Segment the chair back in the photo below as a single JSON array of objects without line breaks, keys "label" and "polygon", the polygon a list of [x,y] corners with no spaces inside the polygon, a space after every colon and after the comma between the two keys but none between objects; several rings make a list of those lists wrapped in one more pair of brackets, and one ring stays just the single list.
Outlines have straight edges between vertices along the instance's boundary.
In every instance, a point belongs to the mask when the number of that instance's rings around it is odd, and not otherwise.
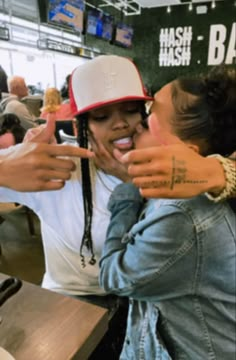
[{"label": "chair back", "polygon": [[71,136],[74,136],[73,124],[72,120],[58,120],[57,122],[56,120],[56,125],[55,136],[57,140],[58,143],[62,143],[62,140],[59,133],[60,130],[63,130],[64,133]]},{"label": "chair back", "polygon": [[78,145],[77,141],[76,136],[69,135],[65,133],[63,129],[60,129],[59,131],[59,135],[62,143],[65,142],[72,145],[78,146]]},{"label": "chair back", "polygon": [[22,101],[27,107],[32,114],[36,117],[40,116],[40,110],[43,104],[43,100],[41,95],[37,96],[38,95],[29,95],[21,99],[21,103]]},{"label": "chair back", "polygon": [[[62,139],[59,133],[60,129],[61,131],[62,129],[64,134],[69,136],[74,137],[73,121],[71,120],[57,120],[55,123],[56,127],[54,136],[55,134],[56,139],[59,144],[65,141],[68,141],[68,139],[66,140]],[[39,118],[34,121],[39,125],[44,124],[46,124],[46,120],[44,119]]]}]

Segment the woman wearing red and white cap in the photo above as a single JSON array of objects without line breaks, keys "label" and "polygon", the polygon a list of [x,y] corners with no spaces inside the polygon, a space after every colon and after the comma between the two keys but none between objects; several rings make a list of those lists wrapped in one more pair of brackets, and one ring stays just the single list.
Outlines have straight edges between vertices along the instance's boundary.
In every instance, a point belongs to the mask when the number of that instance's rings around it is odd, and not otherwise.
[{"label": "woman wearing red and white cap", "polygon": [[110,299],[99,285],[98,279],[99,269],[99,262],[110,218],[110,213],[107,209],[108,200],[115,186],[120,182],[128,179],[126,167],[118,162],[113,155],[114,149],[124,153],[134,148],[132,139],[136,126],[145,115],[145,102],[151,98],[146,95],[139,72],[132,61],[123,57],[110,55],[108,56],[100,56],[78,67],[72,74],[70,84],[70,92],[73,111],[78,123],[79,136],[78,140],[81,147],[87,147],[89,143],[94,151],[101,154],[104,162],[99,164],[99,155],[90,160],[86,159],[74,159],[76,169],[63,188],[57,191],[21,193],[10,189],[0,188],[0,202],[8,201],[20,203],[26,205],[36,213],[41,220],[42,237],[44,249],[46,270],[43,278],[42,287],[64,294],[83,297],[92,302],[109,306]]}]

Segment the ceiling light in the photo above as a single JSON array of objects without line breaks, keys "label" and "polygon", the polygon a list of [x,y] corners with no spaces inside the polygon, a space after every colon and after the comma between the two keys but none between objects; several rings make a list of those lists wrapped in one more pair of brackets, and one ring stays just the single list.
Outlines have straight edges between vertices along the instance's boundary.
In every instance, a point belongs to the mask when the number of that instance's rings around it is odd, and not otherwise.
[{"label": "ceiling light", "polygon": [[[112,7],[119,11],[121,11],[125,16],[134,15],[140,15],[141,13],[141,6],[135,1],[137,0],[100,0],[99,3],[100,3],[99,6],[100,8],[107,7]],[[85,3],[86,5],[94,7],[94,5],[89,3],[91,2],[89,1],[85,1]]]},{"label": "ceiling light", "polygon": [[190,3],[189,4],[188,10],[191,11],[193,10],[193,5],[194,4]]},{"label": "ceiling light", "polygon": [[167,8],[167,13],[170,13],[171,11],[171,7],[169,5]]},{"label": "ceiling light", "polygon": [[208,10],[207,6],[205,5],[200,5],[202,6],[197,6],[196,8],[196,12],[198,15],[201,14],[206,14]]},{"label": "ceiling light", "polygon": [[214,9],[216,6],[215,1],[213,0],[211,4],[211,8]]}]

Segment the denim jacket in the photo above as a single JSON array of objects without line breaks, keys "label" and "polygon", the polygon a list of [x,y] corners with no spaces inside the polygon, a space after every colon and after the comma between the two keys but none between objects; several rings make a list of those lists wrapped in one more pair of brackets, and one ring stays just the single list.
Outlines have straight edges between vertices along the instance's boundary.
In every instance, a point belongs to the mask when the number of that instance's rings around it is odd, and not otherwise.
[{"label": "denim jacket", "polygon": [[166,359],[185,360],[235,360],[235,334],[236,256],[236,216],[226,203],[212,203],[204,195],[185,200],[151,199],[144,204],[137,188],[130,184],[121,184],[116,187],[110,199],[108,206],[111,213],[111,219],[101,261],[100,283],[106,291],[122,296],[130,296],[130,303],[126,336],[121,356],[121,360],[162,360]]}]

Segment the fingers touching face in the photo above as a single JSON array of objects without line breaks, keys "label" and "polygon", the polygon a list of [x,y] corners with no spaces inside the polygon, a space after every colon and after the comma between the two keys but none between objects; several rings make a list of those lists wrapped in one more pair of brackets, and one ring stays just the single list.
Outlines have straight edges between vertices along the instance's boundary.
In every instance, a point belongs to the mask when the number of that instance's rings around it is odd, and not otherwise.
[{"label": "fingers touching face", "polygon": [[173,133],[171,126],[171,120],[174,115],[174,110],[172,102],[171,83],[165,86],[155,94],[154,101],[151,105],[150,112],[147,122],[149,129],[145,129],[141,124],[141,112],[140,103],[136,101],[122,102],[109,105],[98,108],[89,112],[89,128],[91,143],[104,146],[109,153],[113,154],[114,149],[119,150],[123,154],[135,148],[143,148],[153,146],[159,146],[177,142],[178,138]]},{"label": "fingers touching face", "polygon": [[122,102],[109,105],[99,108],[89,112],[89,124],[90,138],[98,144],[102,144],[107,150],[111,155],[114,149],[117,149],[123,153],[127,152],[133,148],[133,140],[132,138],[136,128],[136,126],[141,120],[141,113],[140,103],[136,101],[131,101],[127,102]]}]

